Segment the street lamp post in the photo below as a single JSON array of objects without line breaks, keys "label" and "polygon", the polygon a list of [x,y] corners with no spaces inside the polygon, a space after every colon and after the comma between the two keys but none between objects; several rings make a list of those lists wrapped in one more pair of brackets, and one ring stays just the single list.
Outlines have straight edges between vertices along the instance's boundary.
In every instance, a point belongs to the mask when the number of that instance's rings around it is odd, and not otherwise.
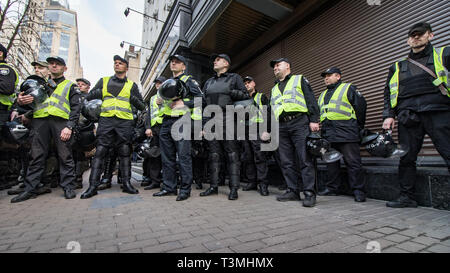
[{"label": "street lamp post", "polygon": [[138,47],[152,51],[153,50],[153,46],[152,48],[148,48],[138,45],[124,41],[123,40],[120,44],[120,47],[123,48],[125,44],[127,44]]},{"label": "street lamp post", "polygon": [[132,11],[133,11],[142,15],[145,17],[149,18],[154,19],[160,22],[165,23],[165,22],[160,20],[156,18],[143,13],[136,10],[132,9],[128,7],[124,12],[124,14],[127,18],[131,10]]}]

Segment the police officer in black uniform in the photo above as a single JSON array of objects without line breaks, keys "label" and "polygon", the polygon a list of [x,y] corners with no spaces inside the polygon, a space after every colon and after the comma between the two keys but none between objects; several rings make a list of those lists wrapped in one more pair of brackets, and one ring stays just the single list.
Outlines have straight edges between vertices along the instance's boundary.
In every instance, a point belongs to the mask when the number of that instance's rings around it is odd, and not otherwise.
[{"label": "police officer in black uniform", "polygon": [[[49,98],[34,109],[32,123],[31,121],[32,133],[31,159],[25,180],[26,187],[24,192],[10,201],[13,203],[21,202],[37,196],[34,192],[41,181],[41,179],[49,150],[51,140],[55,144],[58,156],[60,177],[60,184],[64,191],[65,199],[72,199],[76,197],[74,190],[75,186],[75,166],[72,154],[71,142],[73,129],[76,125],[79,119],[81,106],[80,101],[80,93],[75,84],[65,79],[64,73],[67,69],[65,60],[60,57],[49,57],[47,59],[52,79],[57,84],[56,88],[50,88]],[[29,95],[19,94],[18,101],[19,105],[24,105],[32,103],[35,99]]]},{"label": "police officer in black uniform", "polygon": [[416,168],[416,161],[423,144],[425,133],[430,136],[437,150],[443,158],[450,171],[450,143],[449,139],[450,131],[450,83],[448,77],[448,70],[450,70],[450,47],[435,48],[430,42],[434,37],[431,25],[425,22],[420,22],[411,27],[408,33],[408,44],[412,48],[407,58],[395,63],[390,68],[385,88],[383,116],[384,120],[383,129],[388,130],[393,129],[395,124],[395,117],[398,121],[399,143],[407,147],[409,151],[400,161],[399,170],[400,196],[391,202],[386,203],[388,207],[398,208],[411,207],[418,207],[415,198]]},{"label": "police officer in black uniform", "polygon": [[[162,107],[163,101],[160,97],[156,93],[150,100],[146,122],[146,136],[152,138],[151,142],[151,146],[160,148],[160,144],[159,137],[161,129],[161,126],[163,119],[159,114],[159,109],[160,111]],[[161,156],[154,158],[146,158],[143,163],[144,172],[148,177],[151,184],[144,188],[144,190],[152,190],[160,187],[162,182],[162,162]],[[156,90],[159,90],[160,86],[167,80],[165,77],[161,76],[154,80]]]},{"label": "police officer in black uniform", "polygon": [[[343,156],[347,166],[348,176],[348,180],[355,197],[355,202],[365,202],[365,188],[360,151],[360,133],[364,128],[365,124],[367,103],[361,93],[357,91],[356,86],[349,83],[342,83],[341,78],[342,73],[340,69],[336,67],[332,67],[321,74],[324,79],[327,89],[319,98],[319,105],[321,112],[321,117],[322,127],[321,132],[323,138],[330,142],[331,147],[339,151]],[[328,179],[326,189],[318,194],[325,196],[334,196],[338,195],[338,189],[340,185],[340,161],[327,164],[327,175]]]},{"label": "police officer in black uniform", "polygon": [[[0,142],[2,138],[2,129],[8,120],[9,116],[9,109],[13,104],[15,96],[15,89],[17,86],[19,79],[17,72],[15,71],[13,67],[6,63],[7,51],[5,47],[0,44]],[[4,175],[0,175],[0,189],[4,189],[7,188],[6,184],[10,184],[5,179]]]},{"label": "police officer in black uniform", "polygon": [[261,145],[262,141],[267,141],[270,137],[269,133],[271,116],[269,109],[270,109],[270,102],[266,95],[257,91],[256,88],[256,84],[253,78],[249,76],[244,78],[244,83],[250,96],[254,101],[256,109],[260,110],[263,106],[267,107],[266,116],[263,115],[263,112],[253,113],[255,114],[249,118],[250,126],[258,126],[267,121],[267,131],[263,132],[258,127],[256,140],[250,140],[244,141],[244,143],[246,158],[248,163],[246,167],[247,179],[249,179],[249,184],[243,188],[243,191],[257,190],[257,186],[259,186],[259,191],[262,196],[269,196],[268,185],[269,185],[268,176],[268,159],[265,152],[261,151]]},{"label": "police officer in black uniform", "polygon": [[298,156],[305,198],[303,202],[303,207],[312,207],[316,204],[315,181],[315,171],[311,156],[306,152],[306,139],[311,131],[319,131],[319,108],[310,84],[303,75],[295,75],[291,74],[291,62],[286,58],[280,58],[269,63],[274,70],[277,80],[271,94],[271,107],[272,111],[279,122],[279,151],[282,171],[288,187],[286,193],[277,197],[277,200],[283,202],[300,200],[300,188],[298,184],[299,180],[298,175],[296,171],[297,167],[295,157]]},{"label": "police officer in black uniform", "polygon": [[[78,149],[74,149],[74,157],[76,169],[76,188],[80,190],[83,186],[83,173],[89,169],[89,159],[85,155],[84,151]],[[88,94],[91,86],[91,82],[84,78],[75,79],[81,94],[82,101],[84,101]],[[81,122],[81,117],[79,127],[87,127],[82,129],[85,131],[89,130],[93,131],[95,127],[94,124],[83,124],[89,121]],[[78,128],[79,131],[82,128]]]},{"label": "police officer in black uniform", "polygon": [[[177,195],[176,160],[178,154],[179,168],[181,179],[180,191],[176,200],[181,201],[187,200],[190,196],[193,178],[191,151],[191,140],[183,138],[184,136],[179,140],[174,139],[171,131],[174,124],[185,116],[194,118],[195,113],[195,97],[201,98],[203,105],[203,96],[199,84],[190,76],[185,74],[187,61],[182,55],[174,55],[169,57],[170,63],[170,68],[173,75],[173,79],[183,81],[187,88],[187,97],[173,101],[165,101],[160,111],[161,116],[163,116],[163,121],[160,133],[160,144],[162,161],[163,179],[162,191],[154,194],[153,196],[157,197]],[[185,129],[184,126],[180,129],[182,135]],[[199,117],[201,121],[201,113]],[[192,138],[189,134],[188,138]],[[181,112],[185,112],[183,115]]]},{"label": "police officer in black uniform", "polygon": [[224,158],[226,158],[230,179],[229,185],[230,187],[229,200],[238,200],[238,191],[240,184],[240,147],[235,135],[233,139],[226,139],[227,131],[235,127],[236,122],[233,116],[231,120],[227,120],[226,107],[234,104],[234,102],[243,100],[250,99],[242,79],[238,74],[228,72],[231,65],[231,60],[229,56],[225,54],[220,54],[211,56],[214,60],[214,68],[216,75],[208,80],[205,84],[203,90],[206,100],[208,106],[212,105],[219,106],[223,112],[223,117],[214,116],[214,112],[209,122],[218,120],[223,122],[223,140],[214,139],[208,142],[209,147],[210,177],[211,186],[206,191],[201,193],[200,196],[208,196],[214,194],[218,194],[218,186],[221,167],[221,159],[224,152],[225,152]]},{"label": "police officer in black uniform", "polygon": [[103,103],[97,131],[97,141],[96,153],[92,163],[91,173],[89,180],[90,185],[87,191],[82,194],[81,198],[86,199],[90,198],[97,194],[97,187],[99,184],[104,162],[110,147],[114,147],[118,152],[119,161],[120,161],[119,167],[121,171],[123,191],[130,194],[137,194],[138,192],[131,184],[131,143],[133,134],[134,120],[133,113],[131,105],[141,111],[145,109],[145,104],[140,93],[137,85],[126,77],[128,69],[128,61],[117,55],[114,58],[114,67],[115,75],[111,77],[106,77],[99,80],[87,97],[87,100],[102,99]]}]

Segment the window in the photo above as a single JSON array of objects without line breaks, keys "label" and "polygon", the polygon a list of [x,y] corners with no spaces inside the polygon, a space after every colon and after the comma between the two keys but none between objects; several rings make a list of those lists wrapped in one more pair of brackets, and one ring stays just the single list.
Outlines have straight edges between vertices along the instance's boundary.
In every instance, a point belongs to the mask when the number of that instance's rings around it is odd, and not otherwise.
[{"label": "window", "polygon": [[60,45],[59,49],[59,53],[58,55],[63,58],[66,62],[67,64],[68,60],[70,43],[70,35],[65,33],[61,33]]},{"label": "window", "polygon": [[75,26],[75,15],[71,13],[61,10],[46,10],[45,13],[44,20],[48,22],[61,22],[64,24],[68,25]]},{"label": "window", "polygon": [[45,60],[50,56],[51,52],[53,35],[53,32],[42,32],[41,35],[41,40],[39,54],[39,60]]}]

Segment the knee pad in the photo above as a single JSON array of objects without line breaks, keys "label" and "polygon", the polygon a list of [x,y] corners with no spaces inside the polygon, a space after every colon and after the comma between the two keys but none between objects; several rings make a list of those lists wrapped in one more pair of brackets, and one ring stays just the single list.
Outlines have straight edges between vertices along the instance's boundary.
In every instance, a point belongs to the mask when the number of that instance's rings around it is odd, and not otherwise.
[{"label": "knee pad", "polygon": [[96,147],[96,152],[95,157],[99,158],[103,158],[102,159],[106,157],[108,153],[109,149],[107,147],[99,145],[99,146]]},{"label": "knee pad", "polygon": [[131,149],[130,145],[123,145],[118,148],[118,156],[121,157],[129,157],[131,154]]}]

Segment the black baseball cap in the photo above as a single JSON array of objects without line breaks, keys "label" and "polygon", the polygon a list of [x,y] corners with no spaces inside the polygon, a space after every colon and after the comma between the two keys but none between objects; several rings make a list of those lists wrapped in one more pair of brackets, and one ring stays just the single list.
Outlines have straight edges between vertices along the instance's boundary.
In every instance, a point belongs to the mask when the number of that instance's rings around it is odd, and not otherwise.
[{"label": "black baseball cap", "polygon": [[251,76],[247,76],[242,80],[245,82],[250,82],[255,80],[251,77]]},{"label": "black baseball cap", "polygon": [[323,77],[325,77],[327,75],[336,73],[340,75],[342,75],[342,74],[340,69],[336,67],[333,67],[328,69],[320,75]]},{"label": "black baseball cap", "polygon": [[185,57],[184,57],[180,55],[177,54],[173,55],[169,57],[169,61],[173,61],[171,60],[175,58],[176,59],[177,59],[186,65],[187,65],[187,61],[186,61]]},{"label": "black baseball cap", "polygon": [[7,55],[7,50],[1,43],[0,45],[0,51],[3,52],[3,58],[6,59]]},{"label": "black baseball cap", "polygon": [[273,69],[275,65],[281,62],[285,62],[291,65],[291,61],[290,63],[289,59],[285,58],[279,58],[281,59],[274,60],[270,62],[270,65]]},{"label": "black baseball cap", "polygon": [[55,61],[65,66],[66,66],[65,60],[62,58],[58,56],[54,57],[50,57],[45,60],[49,63],[53,61]]},{"label": "black baseball cap", "polygon": [[414,32],[418,32],[422,34],[428,31],[432,32],[432,29],[430,24],[425,22],[419,22],[411,27],[408,33],[408,36],[412,36],[410,35],[414,33]]},{"label": "black baseball cap", "polygon": [[88,80],[83,78],[78,78],[80,79],[76,79],[76,82],[80,82],[79,81],[83,82],[88,85],[90,86],[91,84]]},{"label": "black baseball cap", "polygon": [[225,59],[231,66],[231,58],[226,54],[213,54],[211,57],[212,60],[214,61],[217,57]]},{"label": "black baseball cap", "polygon": [[115,61],[121,61],[121,62],[126,64],[128,67],[129,63],[126,59],[125,59],[118,55],[115,55],[113,59]]},{"label": "black baseball cap", "polygon": [[154,83],[158,82],[163,83],[167,80],[164,76],[161,76],[157,78],[154,80]]}]

